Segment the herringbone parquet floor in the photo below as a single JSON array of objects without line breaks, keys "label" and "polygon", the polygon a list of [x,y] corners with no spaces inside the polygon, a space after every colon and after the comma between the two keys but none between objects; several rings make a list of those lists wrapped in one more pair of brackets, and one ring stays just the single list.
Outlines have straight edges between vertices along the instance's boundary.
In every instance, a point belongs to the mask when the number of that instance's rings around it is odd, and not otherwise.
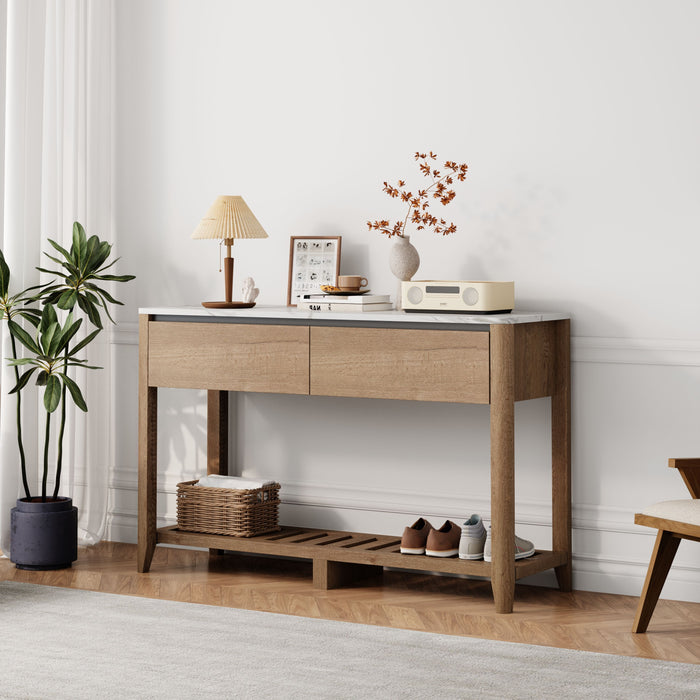
[{"label": "herringbone parquet floor", "polygon": [[17,570],[7,559],[0,560],[0,580],[14,580],[65,587],[217,605],[304,616],[541,645],[694,663],[700,663],[700,604],[660,600],[647,634],[635,635],[630,631],[637,603],[636,597],[575,591],[570,593],[530,586],[517,586],[514,613],[506,616],[494,612],[489,582],[403,572],[386,571],[383,586],[369,584],[329,591],[313,589],[310,562],[243,556],[209,557],[208,552],[158,547],[149,574],[136,573],[136,545],[105,542],[91,548],[82,548],[72,569],[53,572],[30,572]]}]

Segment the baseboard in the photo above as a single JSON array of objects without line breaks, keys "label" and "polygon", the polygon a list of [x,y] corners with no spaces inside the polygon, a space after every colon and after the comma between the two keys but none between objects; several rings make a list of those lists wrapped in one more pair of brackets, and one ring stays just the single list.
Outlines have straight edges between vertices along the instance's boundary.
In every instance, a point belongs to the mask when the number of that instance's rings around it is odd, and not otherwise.
[{"label": "baseboard", "polygon": [[[344,529],[342,523],[351,523],[350,529],[375,531],[384,534],[399,532],[408,519],[419,513],[436,520],[445,519],[459,520],[465,517],[463,499],[444,495],[409,492],[384,492],[356,487],[307,484],[296,482],[282,484],[283,507],[286,521],[308,526],[317,526],[321,523],[333,523],[330,527]],[[585,505],[573,505],[573,528],[574,550],[573,561],[574,587],[578,590],[637,596],[643,585],[655,531],[633,525],[633,511]],[[111,483],[112,493],[110,502],[117,505],[109,512],[105,538],[114,541],[137,542],[137,513],[135,508],[119,506],[124,503],[135,503],[136,484],[124,474]],[[700,591],[696,583],[700,578],[700,567],[679,561],[671,570],[662,595],[666,599],[700,602]],[[537,541],[537,533],[547,536],[551,523],[550,504],[541,502],[518,502],[515,524],[519,532]],[[158,527],[176,524],[175,507],[176,479],[166,479],[158,494],[166,509],[159,516]],[[552,571],[521,580],[521,583],[556,587]],[[470,505],[488,521],[489,506],[487,498],[470,498]],[[589,538],[594,542],[610,542],[606,553],[585,551]],[[374,527],[362,527],[363,522],[372,523]]]},{"label": "baseboard", "polygon": [[[286,481],[282,485],[281,495],[284,503],[293,506],[351,510],[410,516],[419,514],[437,519],[462,519],[472,512],[480,514],[486,520],[490,520],[490,497],[485,494],[470,494],[468,504],[469,513],[465,513],[465,500],[462,494],[453,495],[442,493],[418,492],[394,488],[387,490],[351,485],[326,484]],[[572,507],[573,529],[610,533],[638,534],[647,530],[634,524],[635,510],[574,503]],[[517,524],[546,527],[551,527],[551,502],[518,500],[516,507]],[[113,476],[109,487],[116,491],[137,492],[137,486],[133,469],[112,469]],[[160,475],[159,492],[174,497],[178,481],[182,481],[182,474]],[[169,512],[165,517],[174,518],[174,512]]]},{"label": "baseboard", "polygon": [[[654,531],[634,525],[634,510],[573,503],[572,510],[574,545],[574,585],[578,589],[638,596],[645,576],[654,535]],[[457,519],[465,517],[463,497],[395,490],[390,492],[352,486],[324,485],[296,482],[285,482],[282,491],[285,506],[300,523],[315,518],[320,522],[338,523],[349,522],[362,530],[362,523],[378,523],[375,531],[395,532],[406,523],[406,519],[418,513],[436,519]],[[573,337],[572,338],[572,363],[685,366],[700,366],[700,342],[674,339]],[[136,509],[124,506],[136,502],[135,469],[112,470],[113,508],[110,512],[107,527],[107,537],[117,541],[136,542]],[[700,592],[696,583],[700,578],[700,566],[684,565],[682,561],[672,568],[662,595],[667,598],[700,602]],[[516,519],[519,532],[551,527],[551,503],[517,500]],[[161,477],[160,497],[166,503],[162,524],[175,523],[174,504],[175,485],[182,475],[166,474]],[[138,345],[138,324],[123,323],[111,329],[110,342],[116,345]],[[469,496],[469,509],[488,519],[490,514],[489,494]],[[540,585],[554,585],[553,576],[543,573],[532,580]]]}]

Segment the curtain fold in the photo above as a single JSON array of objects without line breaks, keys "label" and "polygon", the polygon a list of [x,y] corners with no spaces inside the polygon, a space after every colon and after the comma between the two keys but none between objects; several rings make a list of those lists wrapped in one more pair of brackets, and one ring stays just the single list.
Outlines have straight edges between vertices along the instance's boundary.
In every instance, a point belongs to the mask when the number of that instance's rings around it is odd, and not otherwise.
[{"label": "curtain fold", "polygon": [[[112,103],[112,32],[113,0],[6,0],[7,52],[5,66],[5,104],[3,218],[3,250],[12,271],[13,292],[41,281],[35,266],[56,267],[40,253],[49,250],[48,237],[70,248],[73,221],[80,221],[88,233],[113,242],[111,201]],[[81,370],[76,379],[85,392],[89,413],[80,412],[69,402],[60,494],[72,497],[79,511],[79,532],[81,544],[93,544],[102,538],[106,521],[110,452],[111,398],[109,337],[105,330],[87,350],[88,363],[104,367],[99,371]],[[21,490],[15,427],[15,398],[6,394],[15,381],[5,363],[9,347],[6,327],[3,323],[2,394],[0,410],[0,549],[9,552],[9,512]],[[36,482],[44,415],[30,390],[23,392],[24,435],[32,482]],[[92,330],[85,319],[85,333]]]}]

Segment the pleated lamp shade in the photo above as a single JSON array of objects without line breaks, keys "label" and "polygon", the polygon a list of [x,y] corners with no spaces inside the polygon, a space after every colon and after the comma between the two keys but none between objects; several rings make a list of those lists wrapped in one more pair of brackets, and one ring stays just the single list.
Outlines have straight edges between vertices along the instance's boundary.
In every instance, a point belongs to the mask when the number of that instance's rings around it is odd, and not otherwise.
[{"label": "pleated lamp shade", "polygon": [[232,293],[233,285],[233,273],[234,261],[231,255],[231,249],[235,239],[252,239],[268,238],[267,234],[241,196],[219,196],[210,208],[193,233],[191,238],[198,239],[215,239],[223,242],[227,249],[224,266],[225,301],[202,302],[203,306],[210,308],[248,308],[254,306],[255,302],[241,302],[233,301]]},{"label": "pleated lamp shade", "polygon": [[236,239],[267,238],[268,235],[241,196],[219,196],[210,208],[193,233],[191,238],[198,239],[215,239],[224,241]]}]

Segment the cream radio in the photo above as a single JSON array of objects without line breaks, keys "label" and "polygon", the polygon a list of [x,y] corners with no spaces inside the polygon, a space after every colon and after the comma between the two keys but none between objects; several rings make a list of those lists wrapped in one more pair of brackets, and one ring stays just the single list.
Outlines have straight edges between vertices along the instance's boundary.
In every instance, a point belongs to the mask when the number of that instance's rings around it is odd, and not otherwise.
[{"label": "cream radio", "polygon": [[480,314],[508,313],[514,309],[514,283],[493,281],[451,281],[420,280],[401,282],[402,296],[402,309],[407,312],[438,312]]}]

